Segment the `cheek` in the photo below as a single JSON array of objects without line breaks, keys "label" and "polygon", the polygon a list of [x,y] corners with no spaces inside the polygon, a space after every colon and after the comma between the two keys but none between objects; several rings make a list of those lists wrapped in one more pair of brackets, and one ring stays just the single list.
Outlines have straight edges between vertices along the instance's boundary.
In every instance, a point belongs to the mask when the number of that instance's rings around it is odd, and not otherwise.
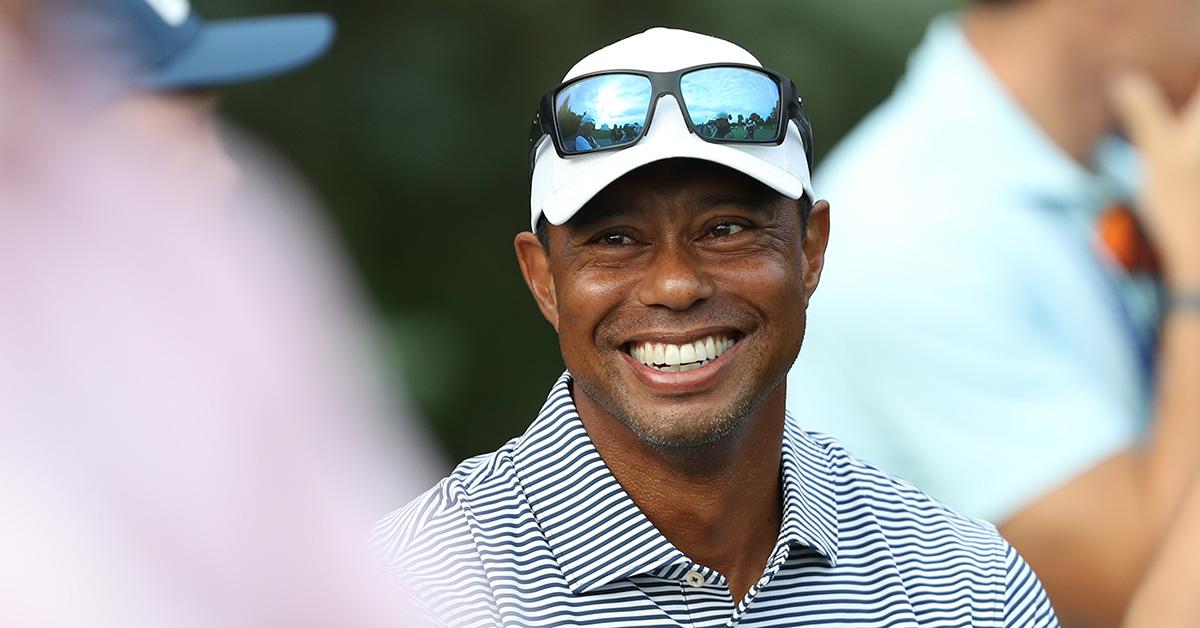
[{"label": "cheek", "polygon": [[570,287],[566,295],[572,302],[582,309],[587,310],[603,309],[606,303],[616,300],[620,300],[622,296],[629,288],[629,278],[631,273],[625,270],[600,270],[588,269],[573,274],[570,280]]},{"label": "cheek", "polygon": [[803,321],[805,303],[802,259],[797,256],[772,252],[772,254],[760,256],[734,264],[721,265],[719,285],[748,302],[761,312],[767,324],[776,327],[782,327],[782,333],[786,334],[795,328],[797,320]]},{"label": "cheek", "polygon": [[556,286],[560,287],[558,294],[559,333],[564,355],[580,356],[593,353],[598,329],[608,315],[623,303],[632,289],[627,272],[618,272],[586,270],[580,272],[570,273],[571,277],[556,277]]}]

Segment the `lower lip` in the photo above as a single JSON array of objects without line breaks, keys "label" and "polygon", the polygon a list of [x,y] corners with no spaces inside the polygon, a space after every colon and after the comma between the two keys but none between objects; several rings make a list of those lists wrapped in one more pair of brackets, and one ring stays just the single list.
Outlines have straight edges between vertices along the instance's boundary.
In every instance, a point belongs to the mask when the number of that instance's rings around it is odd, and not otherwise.
[{"label": "lower lip", "polygon": [[621,352],[639,379],[648,387],[670,393],[678,394],[698,391],[709,387],[727,364],[741,348],[744,338],[739,340],[709,364],[686,372],[661,371],[637,361],[625,351]]}]

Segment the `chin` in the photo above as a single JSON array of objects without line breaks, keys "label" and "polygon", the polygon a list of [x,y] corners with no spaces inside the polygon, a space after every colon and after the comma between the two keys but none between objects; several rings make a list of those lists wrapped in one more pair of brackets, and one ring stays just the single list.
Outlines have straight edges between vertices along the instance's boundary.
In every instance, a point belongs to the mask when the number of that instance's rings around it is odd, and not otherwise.
[{"label": "chin", "polygon": [[734,407],[722,412],[714,413],[710,410],[704,414],[674,411],[648,416],[645,412],[613,413],[641,440],[659,449],[685,449],[712,446],[732,438],[740,432],[752,414],[750,408]]}]

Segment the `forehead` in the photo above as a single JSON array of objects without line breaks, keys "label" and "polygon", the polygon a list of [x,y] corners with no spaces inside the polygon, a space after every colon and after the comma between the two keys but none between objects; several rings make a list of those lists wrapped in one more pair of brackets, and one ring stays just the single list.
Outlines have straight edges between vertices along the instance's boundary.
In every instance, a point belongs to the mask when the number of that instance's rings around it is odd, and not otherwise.
[{"label": "forehead", "polygon": [[728,167],[700,160],[688,159],[668,159],[643,166],[615,180],[594,197],[564,226],[570,229],[585,228],[608,217],[638,213],[648,213],[655,209],[672,208],[679,210],[699,209],[712,206],[736,204],[744,207],[771,211],[791,200],[752,178]]}]

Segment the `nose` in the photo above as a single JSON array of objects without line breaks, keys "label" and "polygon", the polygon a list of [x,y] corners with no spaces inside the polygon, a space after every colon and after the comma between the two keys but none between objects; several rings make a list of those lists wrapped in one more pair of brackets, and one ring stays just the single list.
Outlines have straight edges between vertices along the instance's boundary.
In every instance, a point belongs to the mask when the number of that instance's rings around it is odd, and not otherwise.
[{"label": "nose", "polygon": [[692,253],[686,246],[679,243],[663,243],[657,247],[654,256],[639,286],[639,301],[644,305],[666,307],[673,310],[684,311],[703,300],[711,298],[715,292],[715,285],[711,277]]}]

